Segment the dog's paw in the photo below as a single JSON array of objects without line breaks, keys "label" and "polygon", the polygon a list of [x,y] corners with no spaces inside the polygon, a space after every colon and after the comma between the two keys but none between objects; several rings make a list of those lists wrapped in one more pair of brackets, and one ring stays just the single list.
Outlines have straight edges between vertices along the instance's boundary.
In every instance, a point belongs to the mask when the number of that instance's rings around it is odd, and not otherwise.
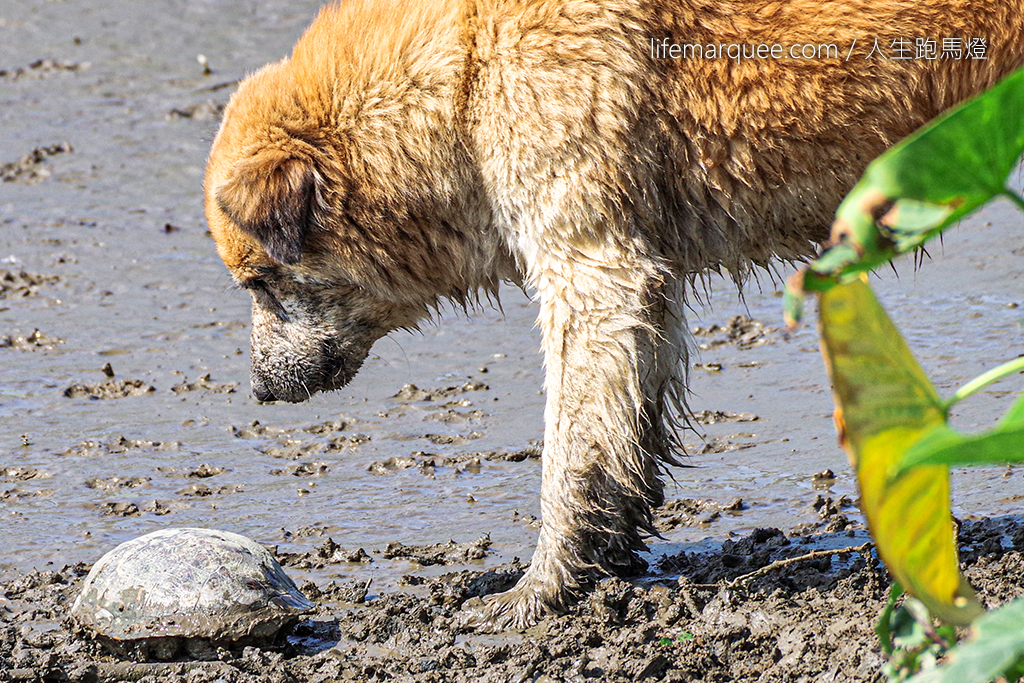
[{"label": "dog's paw", "polygon": [[554,596],[543,596],[532,581],[524,580],[508,591],[484,598],[474,598],[467,601],[455,618],[458,628],[487,633],[526,629],[536,624],[545,616],[563,611],[558,608],[564,601],[558,599]]}]

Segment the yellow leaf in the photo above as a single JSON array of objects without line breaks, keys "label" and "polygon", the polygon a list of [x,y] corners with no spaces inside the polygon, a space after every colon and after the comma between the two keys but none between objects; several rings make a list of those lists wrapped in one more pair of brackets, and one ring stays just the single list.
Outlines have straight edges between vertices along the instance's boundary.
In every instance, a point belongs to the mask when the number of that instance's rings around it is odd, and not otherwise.
[{"label": "yellow leaf", "polygon": [[960,574],[950,504],[948,467],[942,465],[920,466],[891,481],[888,477],[889,467],[926,431],[946,421],[941,399],[863,277],[821,293],[819,318],[823,352],[832,382],[840,440],[856,469],[861,495],[861,504],[880,555],[898,582],[947,624],[966,625],[983,610],[972,588]]}]

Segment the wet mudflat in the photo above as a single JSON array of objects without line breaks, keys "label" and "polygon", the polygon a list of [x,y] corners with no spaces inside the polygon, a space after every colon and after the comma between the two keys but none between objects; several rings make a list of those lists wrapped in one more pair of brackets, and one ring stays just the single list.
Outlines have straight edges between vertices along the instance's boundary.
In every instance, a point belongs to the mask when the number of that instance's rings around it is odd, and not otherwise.
[{"label": "wet mudflat", "polygon": [[[529,559],[538,530],[543,374],[528,296],[506,287],[498,310],[450,313],[421,333],[382,340],[352,385],[302,405],[260,405],[248,389],[248,301],[245,293],[232,288],[202,223],[202,166],[221,108],[241,75],[287,52],[318,3],[175,1],[141,9],[127,2],[68,3],[19,0],[0,8],[0,504],[6,547],[0,558],[0,674],[27,680],[321,680],[637,680],[793,680],[870,680],[880,662],[871,629],[885,589],[885,577],[865,550],[827,557],[728,586],[728,581],[777,559],[818,549],[859,547],[867,540],[855,507],[853,478],[831,430],[831,404],[813,330],[783,331],[777,278],[750,282],[740,303],[728,281],[714,278],[710,308],[694,296],[691,406],[695,431],[686,435],[689,469],[675,469],[650,553],[651,575],[637,583],[605,582],[573,612],[521,634],[481,635],[459,631],[454,617],[465,600],[508,586]],[[87,566],[120,542],[169,526],[203,526],[242,533],[269,547],[321,607],[279,651],[226,652],[218,663],[118,663],[92,643],[69,636],[65,616]],[[954,230],[922,269],[882,274],[881,296],[942,392],[1021,352],[1021,216],[998,204]],[[993,602],[1020,594],[1020,532],[1016,530],[1024,470],[982,469],[954,474],[955,512],[980,530],[967,552],[975,585]],[[1017,386],[1007,381],[971,400],[955,420],[965,430],[990,425]],[[1009,526],[999,543],[987,525]]]}]

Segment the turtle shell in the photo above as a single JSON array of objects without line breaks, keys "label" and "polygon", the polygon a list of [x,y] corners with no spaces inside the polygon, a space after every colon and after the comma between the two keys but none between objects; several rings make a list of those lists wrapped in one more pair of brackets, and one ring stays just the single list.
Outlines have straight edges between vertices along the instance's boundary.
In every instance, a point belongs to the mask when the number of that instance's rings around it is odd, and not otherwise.
[{"label": "turtle shell", "polygon": [[103,637],[119,641],[164,638],[185,638],[218,641],[273,638],[282,627],[313,607],[268,551],[253,541],[235,533],[207,529],[179,528],[154,532],[121,544],[106,554],[93,566],[71,610],[72,617],[81,625]]}]

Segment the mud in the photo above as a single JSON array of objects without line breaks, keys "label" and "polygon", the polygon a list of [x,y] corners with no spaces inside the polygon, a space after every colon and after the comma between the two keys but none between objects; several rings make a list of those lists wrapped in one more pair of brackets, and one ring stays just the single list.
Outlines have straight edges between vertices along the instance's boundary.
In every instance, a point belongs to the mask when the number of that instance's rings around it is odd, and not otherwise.
[{"label": "mud", "polygon": [[733,344],[744,350],[770,343],[779,338],[779,328],[768,327],[761,321],[752,318],[747,315],[737,315],[732,317],[723,325],[717,325],[713,324],[707,327],[695,326],[691,328],[691,332],[697,340],[698,349],[706,350],[725,344]]},{"label": "mud", "polygon": [[[853,474],[835,442],[830,394],[812,325],[790,332],[782,328],[780,278],[767,273],[737,296],[728,276],[698,282],[685,323],[694,335],[684,467],[667,472],[666,505],[655,513],[660,536],[648,540],[650,575],[634,583],[604,582],[572,612],[522,634],[464,634],[452,625],[464,601],[511,585],[532,555],[539,527],[544,374],[530,293],[506,286],[494,305],[443,313],[416,334],[396,333],[378,343],[352,385],[301,405],[260,404],[248,385],[249,301],[233,287],[205,230],[201,186],[204,162],[220,113],[241,76],[287,53],[321,0],[184,0],[133,9],[127,3],[24,0],[0,5],[0,372],[0,513],[5,533],[0,562],[0,679],[196,681],[473,680],[487,681],[650,680],[868,680],[881,663],[870,631],[886,581],[866,550],[819,557],[735,583],[738,575],[805,552],[864,545]],[[68,631],[66,609],[86,568],[118,543],[172,525],[234,530],[275,549],[290,573],[321,605],[278,649],[228,652],[217,662],[120,662]],[[880,295],[942,394],[1016,354],[1022,342],[1020,216],[1009,204],[995,204],[947,234],[930,263],[876,280]],[[997,601],[1020,594],[1021,469],[977,468],[954,472],[954,511],[965,522],[965,554],[984,593]],[[957,407],[954,423],[966,430],[988,427],[1018,389],[1009,382],[988,388]]]},{"label": "mud", "polygon": [[[207,120],[219,120],[225,108],[225,104],[212,101],[209,101],[192,105],[182,108],[177,108],[171,109],[167,116],[172,119],[179,118],[193,119],[202,121]],[[167,225],[173,228],[167,232],[173,231],[174,226]]]},{"label": "mud", "polygon": [[677,499],[668,501],[662,506],[655,510],[655,526],[658,531],[663,533],[682,526],[707,526],[719,519],[723,514],[738,515],[745,509],[742,499],[738,497],[724,503],[716,501],[693,499]]},{"label": "mud", "polygon": [[14,334],[15,335],[7,334],[0,336],[0,349],[15,349],[23,351],[32,351],[41,349],[46,350],[52,350],[57,346],[64,343],[63,339],[52,337],[43,333],[37,329],[28,335]]},{"label": "mud", "polygon": [[17,271],[0,270],[0,299],[9,299],[33,297],[38,293],[40,287],[53,284],[60,280],[58,276],[29,273],[23,270]]},{"label": "mud", "polygon": [[165,450],[175,450],[181,447],[181,442],[158,442],[146,440],[130,439],[123,436],[116,436],[106,441],[102,442],[91,440],[84,441],[78,445],[64,450],[61,455],[74,455],[92,457],[97,457],[115,454],[121,454],[140,449]]},{"label": "mud", "polygon": [[40,182],[50,177],[51,172],[44,164],[47,158],[59,154],[73,151],[70,145],[63,143],[44,147],[40,147],[25,155],[15,162],[0,164],[0,182],[21,182],[30,184]]},{"label": "mud", "polygon": [[[261,683],[267,681],[418,681],[429,682],[580,681],[875,681],[883,661],[873,627],[886,599],[889,581],[860,530],[809,535],[765,528],[726,542],[713,551],[666,556],[653,576],[630,581],[604,579],[569,614],[550,617],[524,632],[485,634],[464,632],[457,626],[459,611],[467,602],[512,585],[525,568],[518,560],[486,570],[463,570],[429,578],[408,575],[405,588],[372,595],[368,581],[306,582],[301,589],[319,605],[271,647],[218,647],[179,662],[123,661],[76,627],[66,614],[88,568],[83,564],[29,574],[0,584],[0,672],[12,681],[108,681]],[[990,607],[1007,600],[1024,590],[1024,529],[1019,518],[965,521],[960,532],[966,574]],[[415,549],[396,543],[373,553],[383,561],[416,557],[418,561],[449,558],[458,564],[487,550],[487,539]],[[306,561],[366,564],[370,559],[363,551],[345,551],[328,539],[310,558],[278,555],[290,567]]]},{"label": "mud", "polygon": [[64,390],[63,395],[68,398],[87,398],[92,400],[125,398],[132,396],[142,396],[156,391],[156,387],[147,384],[141,379],[124,379],[122,380],[113,380],[101,383],[87,383],[73,384]]},{"label": "mud", "polygon": [[15,80],[26,78],[33,79],[45,78],[65,72],[75,72],[90,68],[90,63],[78,63],[64,60],[44,59],[39,59],[26,66],[4,69],[0,69],[0,78]]},{"label": "mud", "polygon": [[210,374],[207,373],[194,382],[183,381],[171,387],[171,391],[176,394],[181,394],[196,391],[202,391],[216,393],[235,393],[239,385],[239,382],[232,382],[224,383],[213,381]]}]

